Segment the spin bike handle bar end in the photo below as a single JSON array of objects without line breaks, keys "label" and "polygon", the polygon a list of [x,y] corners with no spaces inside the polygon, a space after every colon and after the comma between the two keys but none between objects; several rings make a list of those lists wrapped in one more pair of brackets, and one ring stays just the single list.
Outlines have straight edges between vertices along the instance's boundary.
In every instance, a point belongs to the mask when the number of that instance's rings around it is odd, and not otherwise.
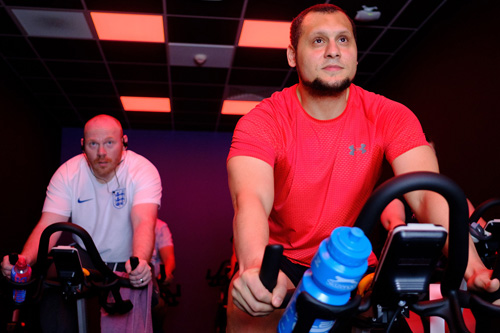
[{"label": "spin bike handle bar end", "polygon": [[136,269],[139,263],[139,258],[134,256],[133,256],[131,257],[130,258],[130,262],[132,270],[132,271]]},{"label": "spin bike handle bar end", "polygon": [[9,261],[11,265],[15,265],[17,263],[19,256],[17,253],[13,253],[9,254]]},{"label": "spin bike handle bar end", "polygon": [[278,276],[283,252],[283,246],[278,244],[272,245],[267,245],[265,251],[260,272],[259,277],[264,286],[271,292],[272,292],[277,283]]}]

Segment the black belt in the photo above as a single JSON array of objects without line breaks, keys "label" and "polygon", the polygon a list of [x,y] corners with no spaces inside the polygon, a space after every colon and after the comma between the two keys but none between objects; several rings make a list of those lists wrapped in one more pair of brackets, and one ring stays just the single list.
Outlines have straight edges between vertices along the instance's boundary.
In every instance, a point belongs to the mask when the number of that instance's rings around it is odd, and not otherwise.
[{"label": "black belt", "polygon": [[111,270],[115,272],[115,271],[122,272],[126,272],[125,266],[125,262],[109,262],[105,264],[111,269]]}]

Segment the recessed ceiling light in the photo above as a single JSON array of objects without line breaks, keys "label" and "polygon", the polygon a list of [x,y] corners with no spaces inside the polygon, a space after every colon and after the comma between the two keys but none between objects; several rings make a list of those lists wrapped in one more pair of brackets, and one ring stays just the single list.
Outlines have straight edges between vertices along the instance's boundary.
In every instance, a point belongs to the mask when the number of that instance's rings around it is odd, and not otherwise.
[{"label": "recessed ceiling light", "polygon": [[247,47],[279,48],[287,48],[289,44],[289,36],[290,22],[265,21],[249,20],[245,20],[243,24],[238,46]]},{"label": "recessed ceiling light", "polygon": [[155,112],[171,112],[170,102],[170,98],[148,97],[126,96],[121,96],[120,99],[122,103],[123,107],[125,111],[132,111]]},{"label": "recessed ceiling light", "polygon": [[113,13],[91,12],[91,16],[97,32],[99,39],[104,40],[126,41],[143,42],[154,42],[161,43],[165,42],[163,17],[160,15],[126,14]]},{"label": "recessed ceiling light", "polygon": [[259,101],[252,101],[230,100],[225,100],[222,107],[221,114],[230,115],[243,115],[247,113],[251,110],[258,104],[261,102]]}]

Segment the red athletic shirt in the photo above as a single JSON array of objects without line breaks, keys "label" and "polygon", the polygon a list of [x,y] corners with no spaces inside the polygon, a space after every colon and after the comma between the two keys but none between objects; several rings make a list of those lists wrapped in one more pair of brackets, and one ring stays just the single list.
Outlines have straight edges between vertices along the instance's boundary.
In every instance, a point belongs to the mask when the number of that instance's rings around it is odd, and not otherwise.
[{"label": "red athletic shirt", "polygon": [[[274,169],[275,193],[274,204],[269,218],[270,244],[283,244],[285,255],[293,262],[309,266],[320,243],[338,226],[352,226],[378,180],[384,154],[389,163],[404,152],[427,143],[418,119],[410,110],[401,104],[351,84],[346,110],[338,117],[331,120],[318,120],[308,115],[299,102],[295,85],[273,94],[270,98],[264,100],[239,121],[234,132],[228,159],[240,155],[258,158],[270,164]],[[370,265],[377,260],[372,256]]]}]

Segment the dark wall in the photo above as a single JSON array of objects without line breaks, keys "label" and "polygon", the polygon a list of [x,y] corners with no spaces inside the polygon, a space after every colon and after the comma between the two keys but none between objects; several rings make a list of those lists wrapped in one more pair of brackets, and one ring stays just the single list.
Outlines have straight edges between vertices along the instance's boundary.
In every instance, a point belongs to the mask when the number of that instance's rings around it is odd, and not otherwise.
[{"label": "dark wall", "polygon": [[[216,312],[220,295],[220,288],[210,286],[205,278],[208,269],[215,273],[223,261],[230,259],[232,248],[231,240],[233,211],[227,183],[225,163],[231,140],[232,133],[175,132],[165,131],[150,131],[128,130],[129,148],[149,159],[158,169],[162,178],[163,194],[159,217],[168,224],[173,236],[177,266],[175,273],[175,282],[181,285],[181,294],[179,306],[170,308],[167,314],[168,332],[209,332],[214,331]],[[79,144],[83,129],[70,129],[63,129],[62,162],[81,152]]]},{"label": "dark wall", "polygon": [[396,65],[386,69],[377,82],[372,82],[369,89],[403,103],[412,109],[421,121],[425,132],[435,143],[441,171],[457,182],[464,190],[473,203],[478,204],[489,198],[500,195],[500,178],[498,165],[500,165],[500,136],[498,132],[500,121],[499,92],[500,67],[498,63],[500,56],[500,27],[497,16],[500,9],[499,1],[449,1],[441,15],[431,21],[429,27],[415,37],[419,42],[406,50],[397,60]]},{"label": "dark wall", "polygon": [[25,240],[40,217],[46,187],[51,176],[58,166],[60,158],[60,138],[61,130],[57,123],[52,119],[40,116],[40,112],[33,98],[29,96],[25,87],[12,73],[0,58],[0,138],[2,154],[0,168],[2,195],[2,206],[0,210],[0,220],[2,224],[2,231],[0,235],[0,254],[5,254],[9,252],[20,252]]}]

